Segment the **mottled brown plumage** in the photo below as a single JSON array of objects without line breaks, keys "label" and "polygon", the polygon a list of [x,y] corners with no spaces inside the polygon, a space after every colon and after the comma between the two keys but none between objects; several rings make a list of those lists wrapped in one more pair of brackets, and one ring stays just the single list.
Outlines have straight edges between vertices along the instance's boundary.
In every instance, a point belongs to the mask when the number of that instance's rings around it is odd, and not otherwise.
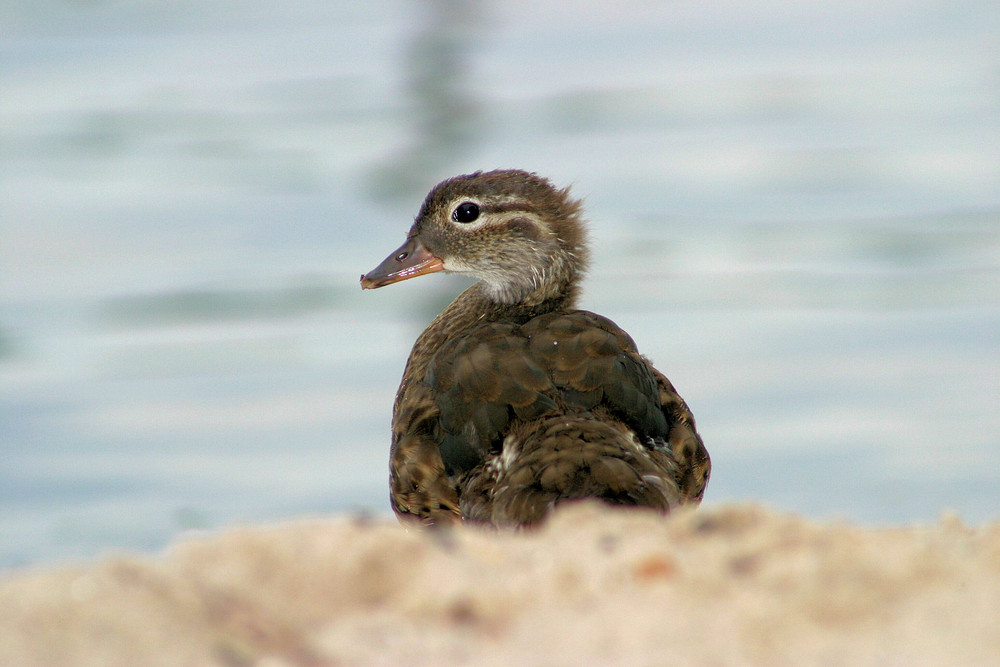
[{"label": "mottled brown plumage", "polygon": [[429,193],[403,245],[361,281],[367,289],[439,270],[464,273],[481,279],[452,302],[415,341],[394,403],[390,471],[391,503],[399,517],[437,525],[464,519],[503,527],[537,524],[560,501],[596,497],[613,504],[645,506],[665,511],[681,503],[700,501],[710,473],[710,461],[689,410],[670,382],[639,354],[632,339],[609,319],[574,307],[588,256],[579,202],[541,177],[517,169],[464,175],[442,182]]}]

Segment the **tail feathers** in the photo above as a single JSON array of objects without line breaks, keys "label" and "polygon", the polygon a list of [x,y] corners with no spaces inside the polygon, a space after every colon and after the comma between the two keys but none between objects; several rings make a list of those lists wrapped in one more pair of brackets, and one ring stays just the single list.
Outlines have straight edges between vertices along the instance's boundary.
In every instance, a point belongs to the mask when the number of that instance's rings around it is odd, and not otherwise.
[{"label": "tail feathers", "polygon": [[495,477],[490,507],[481,507],[482,519],[499,526],[538,523],[557,503],[587,498],[596,498],[613,505],[645,506],[666,512],[681,502],[677,484],[677,465],[667,446],[662,443],[641,444],[625,426],[599,420],[588,412],[577,415],[549,418],[519,440],[513,435],[505,441],[503,453],[493,462]]}]

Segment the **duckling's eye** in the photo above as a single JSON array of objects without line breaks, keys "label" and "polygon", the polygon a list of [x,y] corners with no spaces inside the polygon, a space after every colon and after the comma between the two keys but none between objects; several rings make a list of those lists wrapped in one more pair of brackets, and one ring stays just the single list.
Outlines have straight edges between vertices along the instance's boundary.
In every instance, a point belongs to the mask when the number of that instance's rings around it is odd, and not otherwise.
[{"label": "duckling's eye", "polygon": [[474,221],[479,217],[480,209],[478,205],[472,202],[464,202],[456,207],[452,215],[453,220],[460,223],[470,223]]}]

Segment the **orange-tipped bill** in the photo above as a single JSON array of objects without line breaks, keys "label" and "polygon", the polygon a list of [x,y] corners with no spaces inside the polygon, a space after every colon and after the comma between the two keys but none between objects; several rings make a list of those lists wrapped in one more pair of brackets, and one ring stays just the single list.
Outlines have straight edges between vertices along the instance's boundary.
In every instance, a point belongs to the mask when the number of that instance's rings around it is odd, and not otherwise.
[{"label": "orange-tipped bill", "polygon": [[372,289],[381,287],[414,277],[443,270],[443,262],[424,247],[418,238],[412,237],[374,269],[361,277],[361,288],[366,289]]}]

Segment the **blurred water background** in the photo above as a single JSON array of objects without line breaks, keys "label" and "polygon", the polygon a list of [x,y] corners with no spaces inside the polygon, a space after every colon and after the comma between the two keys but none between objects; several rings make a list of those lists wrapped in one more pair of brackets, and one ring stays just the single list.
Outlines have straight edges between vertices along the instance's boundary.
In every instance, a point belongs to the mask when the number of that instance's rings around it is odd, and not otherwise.
[{"label": "blurred water background", "polygon": [[974,524],[1000,515],[1000,16],[996,2],[550,2],[374,1],[147,0],[143,2],[8,0],[0,15],[0,568],[94,556],[112,550],[158,550],[184,531],[357,509],[387,516],[387,457],[391,401],[413,338],[466,282],[438,275],[362,294],[357,279],[399,244],[427,189],[444,177],[483,168],[519,167],[537,171],[585,196],[596,250],[582,305],[622,324],[690,402],[715,463],[706,503],[751,499],[812,516],[875,524],[934,521],[947,510]]}]

